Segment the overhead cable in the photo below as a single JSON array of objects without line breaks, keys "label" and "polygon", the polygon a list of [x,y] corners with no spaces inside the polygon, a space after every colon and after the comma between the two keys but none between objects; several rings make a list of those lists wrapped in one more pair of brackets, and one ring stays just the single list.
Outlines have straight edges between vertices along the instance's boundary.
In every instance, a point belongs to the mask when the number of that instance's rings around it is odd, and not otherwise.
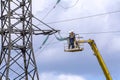
[{"label": "overhead cable", "polygon": [[[58,0],[55,5],[54,5],[52,9],[50,9],[47,13],[42,19],[43,20],[55,9],[57,5],[60,1],[61,0]],[[71,8],[77,5],[77,4],[79,0],[77,0],[74,5],[70,6],[72,7],[67,7],[67,8],[62,6],[62,5],[59,6],[65,9]],[[39,23],[38,25],[40,25]]]},{"label": "overhead cable", "polygon": [[81,33],[78,34],[102,34],[115,33],[120,33],[120,31],[107,31],[105,32],[93,32]]},{"label": "overhead cable", "polygon": [[[41,19],[43,20],[52,12],[54,8],[50,9],[50,11]],[[38,23],[38,25],[39,25],[39,24]]]},{"label": "overhead cable", "polygon": [[46,23],[48,24],[52,24],[65,22],[73,21],[82,19],[86,19],[90,18],[97,17],[105,15],[113,14],[118,13],[120,13],[120,10],[116,11],[114,11],[103,13],[101,13],[93,15],[86,16],[75,18],[63,20],[51,22]]},{"label": "overhead cable", "polygon": [[78,0],[74,3],[76,4],[73,4],[73,5],[69,7],[65,7],[59,4],[61,8],[62,7],[63,9],[67,9],[72,8],[76,6],[78,4],[79,0]]},{"label": "overhead cable", "polygon": [[34,18],[40,22],[48,27],[53,30],[56,31],[55,29],[50,26],[39,19],[37,17],[33,16],[33,18]]},{"label": "overhead cable", "polygon": [[50,12],[49,10],[48,13],[41,19],[43,20],[55,9],[57,5],[61,0],[58,0],[54,6],[53,6],[51,10],[50,8]]}]

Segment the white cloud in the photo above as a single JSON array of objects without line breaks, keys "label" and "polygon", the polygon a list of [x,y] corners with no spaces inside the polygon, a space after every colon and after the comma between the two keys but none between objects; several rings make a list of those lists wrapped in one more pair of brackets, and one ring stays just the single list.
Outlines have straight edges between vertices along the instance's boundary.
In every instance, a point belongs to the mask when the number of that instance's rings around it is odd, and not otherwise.
[{"label": "white cloud", "polygon": [[33,12],[34,14],[39,11],[44,11],[46,8],[48,11],[48,8],[53,7],[57,1],[58,0],[34,0],[33,2],[32,0],[33,6],[32,5],[33,9]]},{"label": "white cloud", "polygon": [[[58,5],[44,20],[47,23],[56,21],[69,19],[82,17],[85,16],[91,15],[108,12],[117,10],[119,7],[119,0],[114,0],[116,1],[110,0],[93,0],[89,1],[87,0],[80,0],[78,4],[74,7],[73,8],[65,9],[61,8],[60,5],[67,7],[71,6],[76,0],[61,0],[61,1]],[[119,14],[111,14],[109,15],[105,15],[97,17],[90,18],[81,20],[77,20],[66,22],[58,23],[54,24],[50,24],[53,28],[58,29],[60,29],[63,36],[67,35],[68,31],[72,29],[77,33],[91,32],[92,33],[97,32],[116,31],[120,29],[118,25],[118,27],[113,27],[118,24],[119,24]],[[46,68],[46,72],[47,70],[54,71],[60,70],[64,73],[66,68],[65,67],[66,65],[70,65],[68,61],[70,60],[74,62],[75,64],[75,60],[80,58],[77,57],[79,56],[74,56],[77,54],[72,55],[72,57],[71,58],[71,54],[67,54],[62,51],[63,49],[60,44],[55,46],[54,48],[52,44],[51,44],[49,48],[45,48],[43,52],[38,51],[39,53],[43,53],[37,57],[37,62],[42,64]],[[107,57],[104,60],[109,59],[108,55],[103,53],[109,53],[111,56],[111,53],[119,52],[119,48],[120,44],[118,43],[120,39],[118,39],[119,35],[118,37],[114,35],[108,34],[98,34],[94,35],[83,35],[84,39],[86,38],[90,38],[95,40],[96,43],[98,48],[103,56],[103,57]],[[62,75],[47,74],[50,76],[57,76],[53,78],[46,79],[43,80],[51,80],[49,79],[56,80],[64,80],[63,77],[66,79],[67,79],[71,76],[70,75],[66,75],[60,74]],[[111,59],[114,59],[112,63],[111,62],[112,66],[108,64],[108,68],[110,66],[114,71],[115,69],[113,65],[116,61],[115,62],[116,57],[115,56]],[[40,12],[36,15],[39,15],[39,19],[40,18],[45,16],[40,16],[47,14],[44,10],[42,13]],[[89,73],[93,74],[94,73],[90,73],[95,69],[93,67],[93,70],[87,69],[89,70],[84,71],[84,73]],[[90,50],[89,47],[87,47],[88,49],[85,48],[84,52],[85,54],[89,52],[88,50]],[[86,59],[86,55],[85,57],[82,57],[81,60],[83,61],[83,65],[85,65],[85,61],[82,59]],[[61,66],[58,66],[57,63],[59,63],[65,68],[63,69],[59,67]],[[46,9],[49,13],[49,11],[51,8],[51,6],[50,6]],[[95,63],[96,62],[92,59],[89,60],[93,63]],[[53,2],[55,1],[45,1],[48,2],[49,4]],[[72,69],[67,69],[72,73],[74,73],[70,70]],[[97,65],[93,64],[94,67],[97,67]],[[49,65],[47,64],[52,64],[51,68]],[[89,61],[88,65],[91,65]],[[80,66],[76,64],[75,69],[76,67],[76,66]],[[108,63],[108,61],[106,61],[104,62]],[[76,70],[75,72],[77,73],[78,71]],[[119,54],[115,55],[118,56],[119,56]],[[56,67],[53,68],[54,65]],[[50,70],[50,69],[54,69],[54,70]],[[74,80],[76,80],[75,79],[71,79]],[[112,38],[115,37],[114,39]],[[46,6],[48,6],[47,4]],[[86,47],[85,45],[84,47]],[[48,66],[47,68],[46,66]],[[118,65],[117,67],[119,67]],[[57,69],[55,68],[57,67]],[[71,77],[73,78],[73,76]],[[91,59],[91,56],[90,57]]]},{"label": "white cloud", "polygon": [[71,75],[60,75],[58,78],[58,80],[85,80],[83,77]]},{"label": "white cloud", "polygon": [[42,73],[40,76],[40,80],[87,80],[81,76],[75,75],[63,74],[49,73]]},{"label": "white cloud", "polygon": [[110,39],[112,40],[108,40],[110,41],[107,47],[113,52],[113,53],[118,51],[119,53],[120,49],[120,45],[119,40],[120,42],[120,37],[119,36],[115,36],[117,37]]}]

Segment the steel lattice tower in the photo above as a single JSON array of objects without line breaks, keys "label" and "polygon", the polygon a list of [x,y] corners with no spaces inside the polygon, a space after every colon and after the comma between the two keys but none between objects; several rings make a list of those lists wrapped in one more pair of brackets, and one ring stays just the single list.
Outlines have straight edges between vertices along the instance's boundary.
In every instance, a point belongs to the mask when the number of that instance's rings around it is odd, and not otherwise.
[{"label": "steel lattice tower", "polygon": [[[32,44],[32,37],[34,30],[33,32],[32,23],[32,4],[31,0],[1,0],[1,32],[0,30],[1,37],[1,45],[0,62],[0,80],[39,80],[39,75],[38,75],[36,63],[34,54]],[[47,34],[53,31],[49,31],[45,33],[46,34]],[[44,34],[44,33],[40,32],[40,34]],[[44,32],[43,29],[42,31]]]}]

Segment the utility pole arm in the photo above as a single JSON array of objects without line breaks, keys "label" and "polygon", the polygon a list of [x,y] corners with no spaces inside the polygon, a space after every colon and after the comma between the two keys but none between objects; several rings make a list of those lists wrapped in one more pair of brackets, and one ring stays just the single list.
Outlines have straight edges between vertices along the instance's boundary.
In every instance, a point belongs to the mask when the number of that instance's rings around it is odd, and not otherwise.
[{"label": "utility pole arm", "polygon": [[95,40],[88,39],[90,40],[79,40],[78,43],[88,43],[93,51],[95,56],[96,56],[97,59],[101,67],[106,78],[106,80],[112,80],[112,78],[106,65],[101,55],[100,54],[100,53],[94,41]]}]

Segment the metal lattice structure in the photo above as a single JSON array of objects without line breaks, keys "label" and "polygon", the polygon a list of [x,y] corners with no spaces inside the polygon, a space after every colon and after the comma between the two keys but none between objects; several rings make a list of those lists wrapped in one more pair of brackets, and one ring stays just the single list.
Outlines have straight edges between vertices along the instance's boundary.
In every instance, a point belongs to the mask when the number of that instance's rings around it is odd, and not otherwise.
[{"label": "metal lattice structure", "polygon": [[[35,32],[33,28],[31,27],[33,26],[32,21],[32,7],[31,0],[1,0],[1,28],[0,32],[1,36],[1,45],[0,62],[0,80],[39,80],[39,75],[37,69],[35,58],[32,45],[32,36]],[[39,31],[40,32],[36,34],[44,34],[46,35],[51,33],[51,34],[53,33],[52,30],[45,31],[40,29],[35,31]]]}]

